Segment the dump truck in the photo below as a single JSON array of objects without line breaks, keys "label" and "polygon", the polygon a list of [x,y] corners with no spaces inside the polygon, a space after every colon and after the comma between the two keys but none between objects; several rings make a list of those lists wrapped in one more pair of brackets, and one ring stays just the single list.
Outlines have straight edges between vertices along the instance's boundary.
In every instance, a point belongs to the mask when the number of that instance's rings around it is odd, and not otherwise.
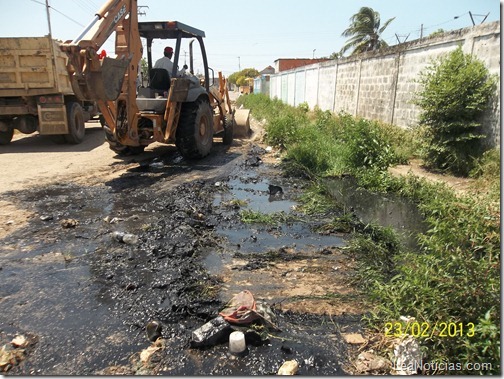
[{"label": "dump truck", "polygon": [[67,56],[61,51],[58,41],[53,39],[49,36],[43,37],[12,37],[0,38],[0,145],[10,144],[15,129],[24,134],[30,134],[37,131],[42,135],[49,135],[56,143],[64,143],[77,144],[83,141],[85,134],[85,122],[93,118],[99,119],[99,109],[94,101],[83,101],[76,97],[72,88],[66,66]]},{"label": "dump truck", "polygon": [[[105,137],[111,149],[119,155],[139,154],[150,144],[156,142],[169,144],[174,143],[184,158],[202,158],[209,154],[215,137],[221,137],[224,144],[232,144],[235,112],[231,105],[225,79],[220,72],[216,73],[209,67],[203,39],[206,35],[203,31],[178,21],[160,21],[138,22],[137,0],[108,0],[79,36],[60,45],[61,50],[68,55],[67,67],[73,90],[81,100],[96,101],[104,120]],[[174,46],[173,71],[153,68],[152,45],[154,40]],[[149,80],[147,87],[138,87],[139,64],[144,52],[144,44],[146,48]],[[115,55],[99,54],[101,46],[115,32]],[[194,73],[194,46],[195,41],[199,47],[197,54],[203,72],[198,75]],[[181,68],[182,58],[189,51],[189,66]]]}]

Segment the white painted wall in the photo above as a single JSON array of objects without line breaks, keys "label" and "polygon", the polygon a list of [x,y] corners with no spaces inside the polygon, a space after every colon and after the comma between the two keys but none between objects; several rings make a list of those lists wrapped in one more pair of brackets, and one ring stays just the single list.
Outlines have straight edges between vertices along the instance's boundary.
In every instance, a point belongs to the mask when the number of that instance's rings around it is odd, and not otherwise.
[{"label": "white painted wall", "polygon": [[[270,96],[278,98],[291,105],[297,106],[305,101],[311,109],[317,106],[322,109],[338,113],[342,111],[353,115],[394,124],[406,128],[417,126],[421,110],[412,103],[415,93],[421,89],[417,82],[420,72],[424,69],[435,59],[445,55],[461,45],[464,52],[474,54],[477,58],[485,63],[490,73],[500,76],[500,22],[496,21],[450,32],[438,37],[426,38],[391,47],[383,52],[363,54],[357,57],[351,57],[333,61],[323,62],[271,75]],[[497,88],[495,103],[485,119],[485,125],[490,144],[500,146],[501,125],[500,114],[500,88]]]}]

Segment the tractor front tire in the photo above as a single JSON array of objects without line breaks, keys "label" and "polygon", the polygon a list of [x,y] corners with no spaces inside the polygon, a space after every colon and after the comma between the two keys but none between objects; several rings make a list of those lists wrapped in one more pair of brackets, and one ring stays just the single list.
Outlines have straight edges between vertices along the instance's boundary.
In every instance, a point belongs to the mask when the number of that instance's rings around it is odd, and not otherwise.
[{"label": "tractor front tire", "polygon": [[122,144],[118,142],[114,134],[107,124],[103,124],[103,128],[105,132],[105,139],[109,144],[109,148],[113,151],[120,156],[126,156],[137,155],[143,153],[145,146],[127,146]]},{"label": "tractor front tire", "polygon": [[185,103],[182,104],[181,112],[176,134],[176,145],[179,151],[184,158],[193,159],[197,159],[205,157],[210,153],[213,143],[213,112],[208,101],[200,99],[195,102]]},{"label": "tractor front tire", "polygon": [[226,145],[231,145],[233,141],[234,127],[234,118],[232,115],[231,118],[227,117],[225,118],[225,122],[223,138],[223,144]]}]

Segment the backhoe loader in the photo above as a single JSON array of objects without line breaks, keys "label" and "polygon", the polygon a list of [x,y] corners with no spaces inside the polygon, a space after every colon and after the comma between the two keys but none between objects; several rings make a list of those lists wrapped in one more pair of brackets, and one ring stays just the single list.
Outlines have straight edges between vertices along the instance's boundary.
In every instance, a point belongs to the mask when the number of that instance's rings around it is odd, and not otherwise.
[{"label": "backhoe loader", "polygon": [[[68,56],[67,67],[74,92],[80,99],[96,101],[103,116],[105,133],[111,149],[119,155],[139,154],[152,142],[174,143],[184,158],[202,158],[210,153],[214,136],[221,137],[224,144],[231,144],[233,139],[234,110],[231,105],[225,79],[219,71],[217,80],[209,67],[203,40],[205,32],[176,21],[150,22],[138,22],[137,11],[137,0],[110,0],[102,6],[91,22],[76,39],[61,44],[61,48]],[[163,43],[171,39],[175,45],[172,73],[153,68],[152,43],[159,38]],[[143,54],[142,38],[146,41],[149,78],[147,87],[138,86],[139,64]],[[193,44],[198,41],[203,72],[198,76],[194,75],[194,63]],[[109,57],[101,47],[115,31],[115,58]],[[190,68],[184,73],[178,68],[183,53],[186,58],[187,52],[182,50],[182,43],[188,43]]]}]

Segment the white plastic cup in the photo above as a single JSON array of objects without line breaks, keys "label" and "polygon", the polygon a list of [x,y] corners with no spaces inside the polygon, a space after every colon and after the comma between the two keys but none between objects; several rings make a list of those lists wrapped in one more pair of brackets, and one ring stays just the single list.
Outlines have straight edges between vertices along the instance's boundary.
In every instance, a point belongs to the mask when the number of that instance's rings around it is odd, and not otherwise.
[{"label": "white plastic cup", "polygon": [[239,331],[235,331],[230,334],[229,339],[229,349],[230,353],[237,355],[243,354],[245,352],[246,348],[245,336],[243,332]]}]

